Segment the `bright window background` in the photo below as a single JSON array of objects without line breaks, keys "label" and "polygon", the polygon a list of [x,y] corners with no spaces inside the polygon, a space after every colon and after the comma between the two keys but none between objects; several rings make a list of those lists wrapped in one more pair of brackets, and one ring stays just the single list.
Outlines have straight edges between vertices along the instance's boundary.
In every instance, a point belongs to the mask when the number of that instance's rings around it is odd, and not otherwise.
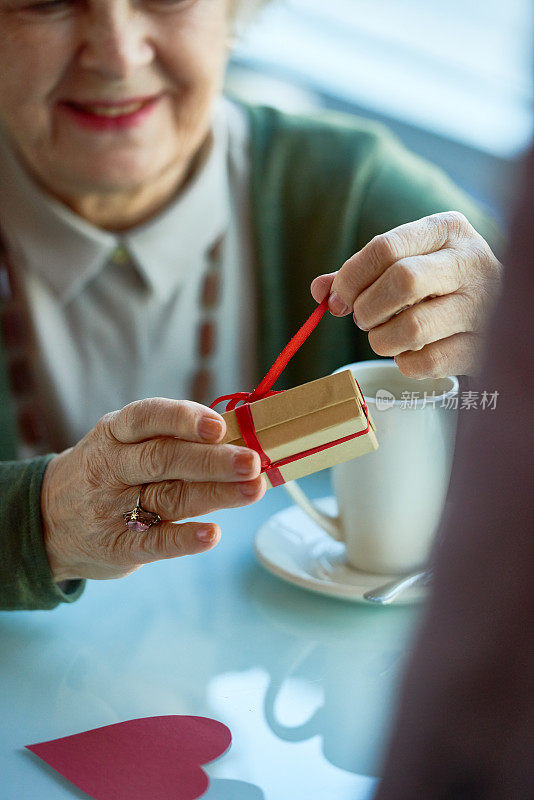
[{"label": "bright window background", "polygon": [[250,100],[262,101],[295,110],[318,106],[331,107],[378,119],[392,127],[408,146],[444,167],[453,178],[504,218],[511,204],[517,163],[531,138],[533,97],[531,80],[533,13],[531,0],[448,0],[442,3],[419,0],[278,0],[268,5],[243,35],[235,51],[228,77],[230,88]]}]

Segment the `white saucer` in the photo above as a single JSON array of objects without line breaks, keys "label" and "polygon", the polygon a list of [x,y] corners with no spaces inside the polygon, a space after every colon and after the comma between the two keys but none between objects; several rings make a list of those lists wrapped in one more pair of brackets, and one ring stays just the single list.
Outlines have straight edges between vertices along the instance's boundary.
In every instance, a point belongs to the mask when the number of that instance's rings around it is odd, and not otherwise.
[{"label": "white saucer", "polygon": [[[255,552],[261,564],[268,570],[284,580],[308,590],[350,601],[372,605],[363,598],[363,593],[395,579],[394,575],[378,575],[359,571],[346,565],[344,558],[345,547],[331,538],[298,507],[293,505],[274,515],[257,531],[254,544]],[[390,605],[411,604],[425,600],[428,595],[428,588],[417,586],[404,590]],[[327,497],[315,502],[326,513],[337,513],[335,497]]]}]

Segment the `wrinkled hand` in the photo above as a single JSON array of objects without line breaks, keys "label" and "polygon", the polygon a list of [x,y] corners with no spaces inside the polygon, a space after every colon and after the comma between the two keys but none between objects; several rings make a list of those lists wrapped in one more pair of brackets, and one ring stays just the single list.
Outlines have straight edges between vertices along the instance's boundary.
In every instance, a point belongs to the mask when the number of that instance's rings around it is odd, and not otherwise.
[{"label": "wrinkled hand", "polygon": [[[225,434],[225,422],[219,414],[195,402],[153,398],[132,403],[121,410],[105,415],[76,446],[56,456],[49,462],[44,476],[41,498],[45,545],[55,582],[76,578],[113,578],[125,576],[147,562],[207,551],[220,541],[220,528],[213,523],[191,522],[176,525],[172,522],[224,508],[246,505],[262,498],[266,488],[258,454],[248,448],[219,443]],[[140,487],[143,483],[142,507],[160,515],[163,522],[143,533],[135,533],[126,529],[121,513],[134,509]],[[206,419],[216,421],[203,429]]]},{"label": "wrinkled hand", "polygon": [[312,295],[318,303],[330,292],[329,308],[336,317],[352,313],[359,328],[369,332],[369,344],[378,355],[393,357],[404,375],[418,379],[476,372],[479,365],[484,334],[500,290],[502,267],[486,242],[460,212],[444,212],[405,224],[376,237],[344,264],[338,272],[319,276],[311,284]]}]

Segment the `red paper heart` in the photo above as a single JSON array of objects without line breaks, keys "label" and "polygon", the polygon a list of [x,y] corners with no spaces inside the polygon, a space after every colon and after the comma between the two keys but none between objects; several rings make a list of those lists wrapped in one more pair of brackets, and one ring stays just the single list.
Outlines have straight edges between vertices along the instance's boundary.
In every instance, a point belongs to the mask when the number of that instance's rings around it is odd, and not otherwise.
[{"label": "red paper heart", "polygon": [[33,752],[71,782],[96,800],[195,800],[207,791],[210,779],[200,767],[225,753],[231,743],[231,734],[228,728],[218,721],[203,717],[169,715],[130,720],[26,747]]}]

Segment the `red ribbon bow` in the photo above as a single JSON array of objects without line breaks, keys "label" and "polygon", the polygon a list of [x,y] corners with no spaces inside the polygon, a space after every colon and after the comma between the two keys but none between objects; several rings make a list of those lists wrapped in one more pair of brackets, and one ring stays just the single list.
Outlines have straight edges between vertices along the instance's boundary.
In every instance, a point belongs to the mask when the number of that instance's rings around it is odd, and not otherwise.
[{"label": "red ribbon bow", "polygon": [[239,402],[248,403],[279,393],[284,390],[271,390],[272,386],[298,350],[317,326],[327,309],[329,299],[327,295],[293,337],[280,354],[268,372],[257,387],[251,392],[238,392],[217,398],[210,406],[211,409],[220,402],[228,400],[226,411],[234,410]]},{"label": "red ribbon bow", "polygon": [[[262,472],[266,473],[273,487],[285,482],[280,472],[280,467],[291,462],[311,455],[367,433],[370,428],[368,410],[364,401],[363,406],[367,420],[367,427],[363,430],[336,440],[287,457],[274,463],[263,450],[257,437],[250,407],[251,403],[269,396],[279,393],[285,390],[271,390],[272,386],[298,350],[314,330],[326,312],[328,305],[329,296],[327,295],[288,343],[258,386],[251,392],[238,392],[227,395],[221,396],[211,403],[210,408],[214,408],[219,402],[227,401],[226,411],[235,410],[236,418],[246,445],[260,454]],[[242,407],[237,405],[243,403]]]}]

